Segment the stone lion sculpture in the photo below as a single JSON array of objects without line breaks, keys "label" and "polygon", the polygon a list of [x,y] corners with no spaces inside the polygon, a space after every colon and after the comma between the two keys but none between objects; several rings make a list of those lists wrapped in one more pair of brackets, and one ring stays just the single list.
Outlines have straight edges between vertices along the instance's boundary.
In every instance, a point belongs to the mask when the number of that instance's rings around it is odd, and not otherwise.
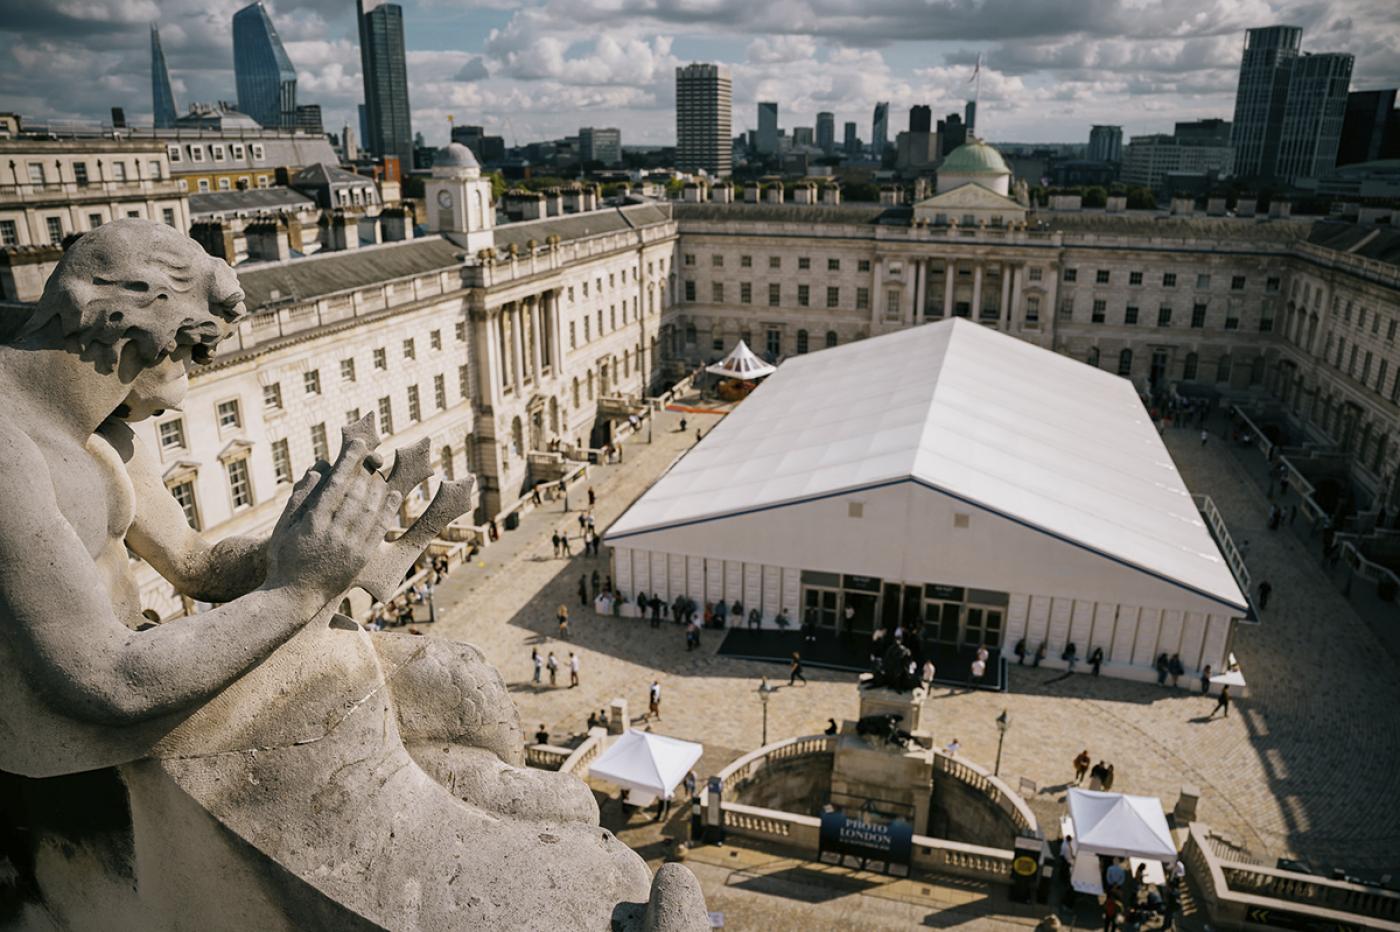
[{"label": "stone lion sculpture", "polygon": [[[335,464],[319,463],[297,483],[271,536],[208,542],[189,527],[129,423],[181,404],[191,366],[207,361],[246,312],[233,270],[168,226],[123,219],[87,233],[64,254],[31,318],[0,351],[0,490],[0,756],[3,844],[14,881],[0,893],[0,922],[40,929],[707,929],[698,883],[684,868],[670,864],[652,879],[641,859],[601,827],[589,789],[574,777],[525,769],[518,715],[497,672],[471,646],[424,637],[371,634],[333,610],[352,587],[386,595],[436,531],[467,508],[469,484],[445,482],[420,521],[392,545],[384,539],[404,492],[428,476],[426,446],[399,451],[386,474],[370,419],[350,427]],[[143,629],[128,548],[188,596],[217,604],[210,612]]]}]

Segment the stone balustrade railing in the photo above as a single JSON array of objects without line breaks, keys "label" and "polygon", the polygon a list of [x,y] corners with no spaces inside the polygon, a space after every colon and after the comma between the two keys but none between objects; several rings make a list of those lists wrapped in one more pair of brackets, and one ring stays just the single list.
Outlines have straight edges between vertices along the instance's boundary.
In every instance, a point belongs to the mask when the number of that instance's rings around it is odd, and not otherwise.
[{"label": "stone balustrade railing", "polygon": [[[767,745],[737,759],[718,773],[724,794],[728,794],[734,787],[751,778],[761,771],[768,760],[784,760],[801,757],[834,753],[836,736],[814,735],[793,738]],[[706,793],[702,792],[702,804],[706,798]]]},{"label": "stone balustrade railing", "polygon": [[590,764],[605,750],[608,739],[607,728],[595,727],[590,729],[587,737],[559,766],[559,771],[573,774],[581,779],[587,779]]},{"label": "stone balustrade railing", "polygon": [[1192,822],[1182,854],[1198,899],[1213,924],[1219,927],[1276,926],[1291,928],[1364,928],[1400,932],[1400,892],[1250,864],[1220,859],[1208,825]]},{"label": "stone balustrade railing", "polygon": [[1039,832],[1038,820],[1025,801],[1002,780],[971,761],[946,755],[941,752],[935,752],[934,759],[935,774],[956,780],[979,792],[1000,808],[1014,825],[1018,833],[1034,834]]},{"label": "stone balustrade railing", "polygon": [[526,746],[525,752],[526,766],[547,770],[558,771],[572,754],[571,749],[545,745],[534,744]]}]

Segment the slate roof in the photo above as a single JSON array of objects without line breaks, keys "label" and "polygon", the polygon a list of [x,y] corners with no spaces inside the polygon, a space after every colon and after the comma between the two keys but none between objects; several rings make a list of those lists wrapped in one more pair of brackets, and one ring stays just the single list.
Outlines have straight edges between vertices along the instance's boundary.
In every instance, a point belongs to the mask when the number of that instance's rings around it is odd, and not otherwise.
[{"label": "slate roof", "polygon": [[771,204],[767,203],[755,204],[736,202],[728,204],[676,202],[673,207],[677,219],[681,221],[689,220],[718,222],[739,221],[812,224],[817,223],[864,225],[882,223],[901,223],[907,225],[912,215],[910,208],[902,206],[894,207],[868,203],[829,205]]},{"label": "slate roof", "polygon": [[1319,222],[1314,226],[1308,239],[1310,243],[1323,247],[1393,265],[1400,265],[1400,230],[1384,227],[1367,226],[1335,221]]},{"label": "slate roof", "polygon": [[352,172],[330,163],[317,163],[304,168],[292,178],[291,183],[293,187],[308,187],[338,184],[367,185],[373,186],[374,182],[370,177]]},{"label": "slate roof", "polygon": [[212,214],[293,209],[310,209],[316,206],[313,199],[289,188],[281,187],[272,187],[263,189],[256,188],[240,191],[197,193],[191,194],[189,198],[191,216],[196,219]]},{"label": "slate roof", "polygon": [[294,260],[238,269],[238,275],[250,311],[286,300],[305,301],[329,294],[379,284],[387,281],[461,266],[466,260],[460,247],[441,237],[432,236],[417,240],[361,248],[349,251],[320,254]]},{"label": "slate roof", "polygon": [[498,252],[513,243],[522,247],[532,238],[542,245],[549,235],[558,235],[561,241],[567,241],[639,228],[669,220],[666,209],[656,204],[639,204],[619,207],[608,207],[597,210],[501,225],[494,229],[494,241]]}]

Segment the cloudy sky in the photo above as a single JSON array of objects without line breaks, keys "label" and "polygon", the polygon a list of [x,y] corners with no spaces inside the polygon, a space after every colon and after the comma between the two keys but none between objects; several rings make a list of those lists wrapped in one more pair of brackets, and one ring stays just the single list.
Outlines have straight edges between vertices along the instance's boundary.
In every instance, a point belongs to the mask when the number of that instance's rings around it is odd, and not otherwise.
[{"label": "cloudy sky", "polygon": [[[853,119],[867,140],[874,101],[892,101],[892,129],[903,129],[910,104],[930,103],[938,115],[961,107],[976,56],[983,54],[980,131],[995,141],[1078,141],[1093,123],[1122,123],[1127,134],[1168,130],[1175,119],[1230,116],[1244,30],[1251,26],[1288,23],[1304,27],[1304,50],[1355,53],[1354,89],[1400,86],[1400,3],[1391,0],[841,0],[404,0],[414,129],[434,142],[446,141],[449,114],[459,123],[478,123],[520,142],[574,133],[580,125],[620,126],[627,144],[674,142],[674,67],[692,61],[723,61],[733,72],[735,132],[756,126],[756,101],[777,100],[782,126],[813,125],[815,111],[832,110],[840,124]],[[179,104],[235,98],[229,23],[239,0],[0,0],[0,109],[48,118],[105,118],[111,105],[124,105],[131,120],[149,120],[151,101],[147,23],[158,23]],[[299,102],[323,104],[328,129],[348,120],[362,95],[353,0],[276,0],[268,4],[299,74]]]}]

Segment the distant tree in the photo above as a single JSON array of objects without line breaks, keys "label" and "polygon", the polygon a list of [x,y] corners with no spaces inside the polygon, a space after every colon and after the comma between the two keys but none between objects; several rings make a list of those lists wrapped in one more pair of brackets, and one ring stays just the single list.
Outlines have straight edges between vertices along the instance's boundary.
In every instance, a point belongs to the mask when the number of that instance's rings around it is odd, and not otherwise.
[{"label": "distant tree", "polygon": [[1108,194],[1104,187],[1098,186],[1091,186],[1082,190],[1082,206],[1095,208],[1106,207]]},{"label": "distant tree", "polygon": [[498,170],[492,172],[488,175],[491,185],[491,195],[493,202],[499,203],[507,190],[509,186],[502,172]]},{"label": "distant tree", "polygon": [[872,182],[847,182],[842,185],[842,197],[844,201],[857,202],[877,202],[879,198],[879,185]]},{"label": "distant tree", "polygon": [[1157,205],[1157,198],[1150,188],[1138,186],[1127,190],[1127,208],[1132,209],[1155,209]]}]

